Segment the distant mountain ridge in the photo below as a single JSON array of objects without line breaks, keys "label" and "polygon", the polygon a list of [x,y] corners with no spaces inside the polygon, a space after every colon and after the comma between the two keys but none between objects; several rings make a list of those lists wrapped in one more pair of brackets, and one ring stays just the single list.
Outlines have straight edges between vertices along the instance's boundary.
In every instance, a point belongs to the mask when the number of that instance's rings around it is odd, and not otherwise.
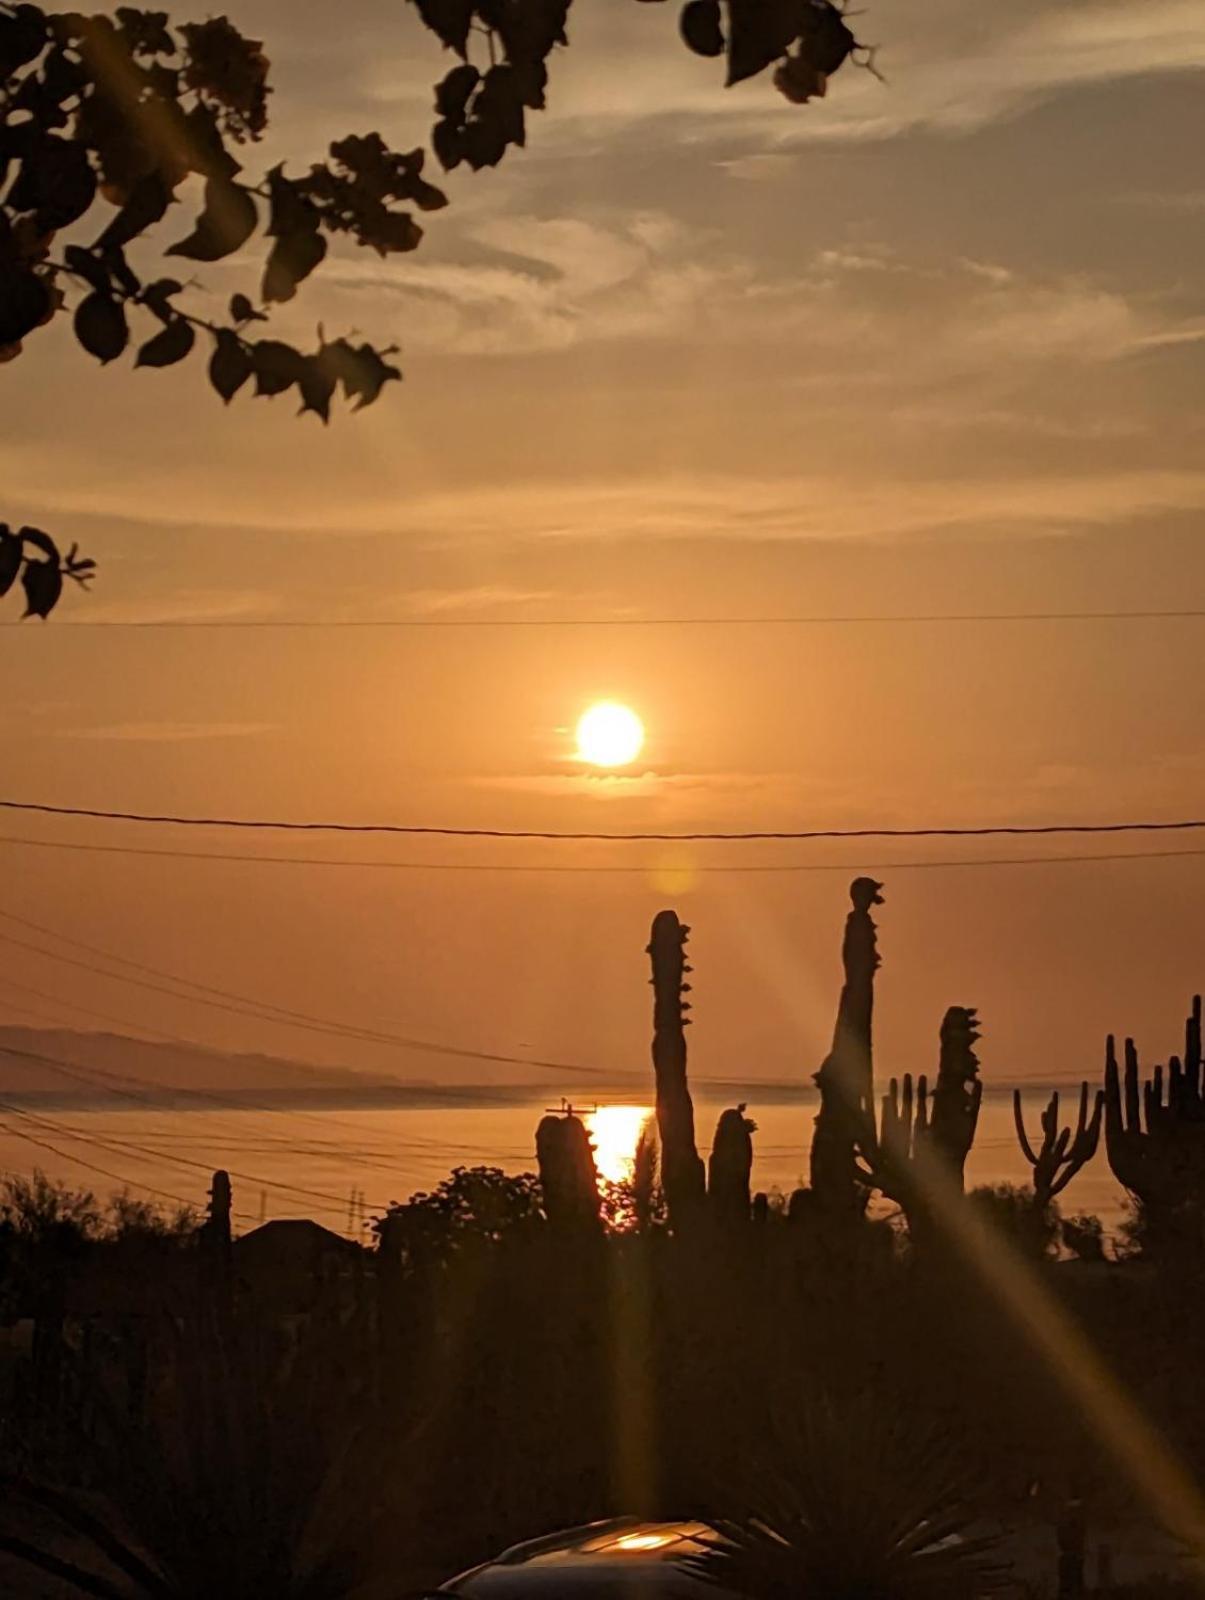
[{"label": "distant mountain ridge", "polygon": [[[618,1073],[583,1084],[580,1079],[559,1082],[551,1073],[528,1082],[454,1082],[400,1077],[261,1054],[232,1053],[197,1045],[155,1041],[105,1032],[0,1024],[0,1099],[30,1105],[122,1109],[140,1102],[175,1108],[405,1108],[509,1105],[541,1099],[553,1105],[562,1093],[586,1109],[597,1097],[651,1104],[652,1074]],[[794,1081],[693,1078],[691,1087],[697,1103],[814,1104],[819,1099],[809,1073]],[[1071,1088],[1067,1080],[1045,1077],[987,1079],[984,1092],[990,1097],[1011,1093],[1014,1084],[1032,1091]]]},{"label": "distant mountain ridge", "polygon": [[143,1094],[158,1096],[368,1090],[393,1081],[373,1074],[256,1054],[235,1054],[190,1044],[164,1043],[106,1032],[0,1025],[0,1092],[9,1097],[127,1100]]}]

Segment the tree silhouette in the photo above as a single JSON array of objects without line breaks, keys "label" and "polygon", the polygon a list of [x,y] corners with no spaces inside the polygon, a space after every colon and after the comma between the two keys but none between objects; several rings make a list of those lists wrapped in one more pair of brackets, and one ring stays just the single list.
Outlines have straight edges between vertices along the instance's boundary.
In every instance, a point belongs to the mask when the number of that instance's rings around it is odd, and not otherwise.
[{"label": "tree silhouette", "polygon": [[[268,62],[262,42],[247,39],[224,16],[179,24],[166,13],[119,6],[112,16],[49,12],[36,5],[0,0],[0,363],[22,357],[28,341],[61,314],[71,314],[76,339],[102,366],[115,362],[136,343],[135,366],[158,369],[184,362],[199,345],[209,348],[208,382],[226,403],[245,390],[266,398],[287,394],[325,422],[338,392],[360,410],[400,376],[393,349],[322,332],[308,352],[259,331],[325,259],[332,238],[347,238],[386,257],[413,252],[424,236],[415,215],[443,208],[447,197],[424,176],[425,150],[394,151],[378,132],[344,137],[302,175],[287,176],[283,164],[249,177],[239,156],[268,128]],[[525,145],[527,113],[544,108],[550,54],[567,43],[568,0],[414,0],[421,20],[460,60],[436,85],[431,147],[443,169],[495,167],[509,148]],[[823,93],[828,77],[851,56],[871,64],[832,0],[726,0],[688,0],[680,21],[687,46],[704,55],[727,54],[729,85],[777,64],[775,83],[795,103]],[[128,251],[165,219],[190,177],[203,183],[203,200],[190,231],[166,244],[168,258],[211,265],[248,246],[260,229],[267,252],[257,297],[235,293],[221,316],[199,311],[189,284],[170,274],[152,277],[130,262]],[[36,528],[0,526],[0,596],[21,576],[28,616],[48,617],[68,578],[86,585],[95,565]]]}]

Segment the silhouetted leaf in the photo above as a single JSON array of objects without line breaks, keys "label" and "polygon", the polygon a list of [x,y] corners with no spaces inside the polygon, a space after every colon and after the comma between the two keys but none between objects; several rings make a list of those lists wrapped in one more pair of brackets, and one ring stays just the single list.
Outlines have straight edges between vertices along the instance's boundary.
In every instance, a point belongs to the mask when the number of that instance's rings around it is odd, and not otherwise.
[{"label": "silhouetted leaf", "polygon": [[258,223],[258,213],[253,199],[247,191],[228,179],[212,177],[206,181],[204,210],[198,216],[193,233],[167,250],[166,254],[201,261],[218,261],[238,249],[250,238]]},{"label": "silhouetted leaf", "polygon": [[67,245],[64,251],[64,261],[69,270],[86,281],[94,289],[103,293],[109,292],[111,285],[109,272],[101,259],[90,250],[74,245]]},{"label": "silhouetted leaf", "polygon": [[125,349],[129,336],[125,310],[121,303],[110,296],[94,291],[81,302],[74,315],[74,331],[80,344],[104,365],[117,358]]},{"label": "silhouetted leaf", "polygon": [[182,318],[176,317],[142,346],[138,353],[135,363],[137,367],[164,367],[172,365],[185,358],[192,349],[196,335],[191,324]]},{"label": "silhouetted leaf", "polygon": [[361,409],[377,399],[385,383],[391,380],[401,380],[401,371],[384,361],[383,355],[367,344],[355,348],[347,340],[335,340],[323,347],[319,359],[324,369],[339,381],[347,398],[356,398],[356,409]]},{"label": "silhouetted leaf", "polygon": [[382,255],[408,252],[417,248],[423,237],[423,231],[408,213],[388,212],[378,218],[365,242],[369,243]]},{"label": "silhouetted leaf", "polygon": [[95,247],[100,252],[122,249],[164,216],[172,194],[160,172],[154,171],[135,181],[118,214],[97,239]]},{"label": "silhouetted leaf", "polygon": [[757,74],[774,61],[781,58],[800,31],[802,19],[798,4],[791,0],[729,0],[728,87]]},{"label": "silhouetted leaf", "polygon": [[267,320],[264,314],[256,310],[246,295],[237,292],[231,298],[229,304],[229,315],[234,322],[243,323],[251,321],[263,321]]},{"label": "silhouetted leaf", "polygon": [[256,394],[272,396],[283,392],[301,379],[305,358],[294,348],[280,341],[264,340],[251,346],[252,369],[255,377]]},{"label": "silhouetted leaf", "polygon": [[336,377],[323,361],[320,351],[319,356],[305,358],[298,385],[302,396],[302,412],[314,412],[326,423],[329,419],[329,408],[336,386]]},{"label": "silhouetted leaf", "polygon": [[141,295],[142,303],[164,322],[171,320],[175,313],[170,303],[172,297],[182,292],[183,286],[178,280],[167,278],[157,280],[143,288]]},{"label": "silhouetted leaf", "polygon": [[452,69],[435,88],[435,108],[438,115],[459,124],[464,120],[468,101],[480,80],[480,73],[476,67],[466,63]]},{"label": "silhouetted leaf", "polygon": [[17,212],[34,212],[38,229],[46,231],[67,227],[85,213],[96,197],[97,181],[85,150],[80,144],[57,137],[48,137],[39,142],[23,159],[20,172],[8,195],[6,203]]},{"label": "silhouetted leaf", "polygon": [[319,233],[307,229],[276,237],[266,266],[261,293],[265,303],[288,301],[294,297],[298,285],[322,262],[327,250],[326,239]]},{"label": "silhouetted leaf", "polygon": [[451,171],[465,159],[465,153],[461,128],[449,119],[443,119],[435,124],[432,130],[432,148],[445,171]]},{"label": "silhouetted leaf", "polygon": [[7,525],[0,524],[0,596],[5,595],[11,587],[21,567],[23,556],[23,547],[22,540],[10,531]]},{"label": "silhouetted leaf", "polygon": [[0,262],[0,346],[15,345],[42,322],[52,307],[51,291],[46,282],[29,269],[19,265]]},{"label": "silhouetted leaf", "polygon": [[723,53],[725,45],[721,24],[721,17],[719,0],[687,0],[680,15],[680,30],[684,41],[693,52],[703,57],[716,57]]},{"label": "silhouetted leaf", "polygon": [[816,71],[827,76],[837,71],[856,47],[857,42],[839,10],[828,0],[811,0],[805,12],[805,23],[802,31],[804,54]]},{"label": "silhouetted leaf", "polygon": [[31,526],[22,526],[18,531],[18,537],[26,544],[31,545],[38,550],[50,561],[57,564],[60,560],[58,548],[53,539],[43,531]]},{"label": "silhouetted leaf", "polygon": [[253,367],[251,355],[239,337],[229,330],[223,329],[216,334],[216,345],[209,364],[209,378],[212,386],[227,404],[252,374]]},{"label": "silhouetted leaf", "polygon": [[808,57],[791,55],[780,64],[774,73],[773,84],[792,103],[803,104],[813,98],[823,97],[826,93],[827,81],[825,74],[816,69]]},{"label": "silhouetted leaf", "polygon": [[21,573],[21,579],[26,598],[25,616],[47,617],[61,596],[63,582],[61,569],[57,561],[27,561]]},{"label": "silhouetted leaf", "polygon": [[16,7],[12,15],[0,14],[0,79],[6,78],[18,68],[34,60],[41,52],[47,41],[46,17],[36,6],[24,4]]},{"label": "silhouetted leaf", "polygon": [[175,53],[176,45],[167,27],[167,15],[163,12],[149,12],[120,5],[115,11],[120,30],[133,53],[151,55],[157,54],[170,55]]},{"label": "silhouetted leaf", "polygon": [[422,22],[441,39],[444,45],[454,50],[463,57],[466,50],[468,35],[472,19],[472,0],[415,0]]}]

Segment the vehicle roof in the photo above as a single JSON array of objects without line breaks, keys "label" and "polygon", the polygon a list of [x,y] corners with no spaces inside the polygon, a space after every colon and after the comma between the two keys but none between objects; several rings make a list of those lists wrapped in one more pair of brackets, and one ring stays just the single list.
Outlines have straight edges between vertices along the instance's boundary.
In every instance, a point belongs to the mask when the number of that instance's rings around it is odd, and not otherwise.
[{"label": "vehicle roof", "polygon": [[444,1584],[444,1592],[492,1600],[517,1600],[521,1597],[563,1595],[574,1600],[608,1600],[618,1596],[680,1597],[690,1600],[707,1593],[714,1597],[721,1592],[681,1566],[683,1558],[703,1553],[716,1536],[705,1524],[693,1521],[649,1522],[631,1518],[589,1524],[511,1547],[494,1560]]}]

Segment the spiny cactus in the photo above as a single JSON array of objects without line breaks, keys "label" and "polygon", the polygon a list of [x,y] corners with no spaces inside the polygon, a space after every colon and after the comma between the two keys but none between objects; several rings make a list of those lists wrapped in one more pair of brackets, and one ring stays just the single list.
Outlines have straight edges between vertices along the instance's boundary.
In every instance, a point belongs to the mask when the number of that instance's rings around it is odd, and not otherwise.
[{"label": "spiny cactus", "polygon": [[1202,1080],[1201,996],[1195,996],[1187,1022],[1184,1058],[1169,1059],[1165,1102],[1163,1068],[1156,1065],[1150,1078],[1141,1085],[1138,1053],[1132,1039],[1125,1040],[1124,1095],[1113,1035],[1107,1040],[1105,1086],[1105,1138],[1109,1163],[1119,1182],[1142,1201],[1149,1226],[1156,1237],[1172,1229],[1190,1234],[1198,1243],[1205,1228],[1205,1099]]},{"label": "spiny cactus", "polygon": [[876,1187],[904,1208],[914,1240],[925,1231],[942,1201],[956,1199],[963,1192],[965,1163],[975,1136],[982,1097],[982,1082],[978,1076],[978,1059],[972,1047],[980,1036],[975,1008],[949,1007],[941,1025],[937,1086],[930,1097],[927,1076],[892,1078],[881,1102],[878,1129],[871,1110],[864,1115],[859,1149],[867,1165],[859,1169],[862,1183]]},{"label": "spiny cactus", "polygon": [[816,1205],[829,1216],[848,1218],[862,1215],[865,1204],[865,1188],[858,1171],[857,1152],[868,1115],[873,1122],[872,1018],[874,975],[880,963],[870,906],[882,903],[881,884],[862,876],[849,886],[853,908],[846,921],[842,952],[844,975],[832,1048],[815,1077],[822,1098],[811,1149],[811,1185]]},{"label": "spiny cactus", "polygon": [[935,1156],[941,1160],[947,1172],[956,1176],[961,1186],[966,1161],[974,1140],[982,1099],[982,1080],[978,1077],[979,1061],[973,1047],[981,1035],[976,1008],[953,1006],[947,1009],[940,1028],[939,1067],[926,1139]]},{"label": "spiny cactus", "polygon": [[749,1220],[751,1203],[750,1182],[753,1154],[752,1135],[757,1125],[745,1115],[746,1105],[742,1103],[736,1107],[724,1110],[718,1120],[708,1167],[708,1197],[713,1216],[723,1222],[745,1222]]},{"label": "spiny cactus", "polygon": [[1025,1131],[1021,1090],[1015,1088],[1013,1100],[1016,1129],[1022,1151],[1032,1167],[1035,1201],[1042,1210],[1062,1191],[1095,1154],[1098,1146],[1105,1095],[1102,1091],[1097,1091],[1092,1112],[1089,1117],[1089,1085],[1085,1081],[1081,1085],[1078,1116],[1074,1134],[1070,1127],[1059,1129],[1059,1094],[1054,1092],[1041,1116],[1042,1142],[1036,1154]]},{"label": "spiny cactus", "polygon": [[683,996],[690,988],[684,977],[691,970],[684,956],[690,930],[672,910],[661,910],[653,920],[649,945],[654,993],[654,1031],[652,1053],[656,1087],[656,1112],[661,1148],[662,1185],[671,1222],[677,1228],[690,1225],[704,1202],[704,1168],[697,1152],[693,1105],[688,1085],[685,1028],[690,1020],[683,1014],[691,1008]]},{"label": "spiny cactus", "polygon": [[592,1144],[584,1124],[571,1108],[562,1113],[543,1116],[536,1133],[536,1151],[545,1213],[552,1224],[561,1228],[594,1229],[600,1227],[600,1198]]}]

